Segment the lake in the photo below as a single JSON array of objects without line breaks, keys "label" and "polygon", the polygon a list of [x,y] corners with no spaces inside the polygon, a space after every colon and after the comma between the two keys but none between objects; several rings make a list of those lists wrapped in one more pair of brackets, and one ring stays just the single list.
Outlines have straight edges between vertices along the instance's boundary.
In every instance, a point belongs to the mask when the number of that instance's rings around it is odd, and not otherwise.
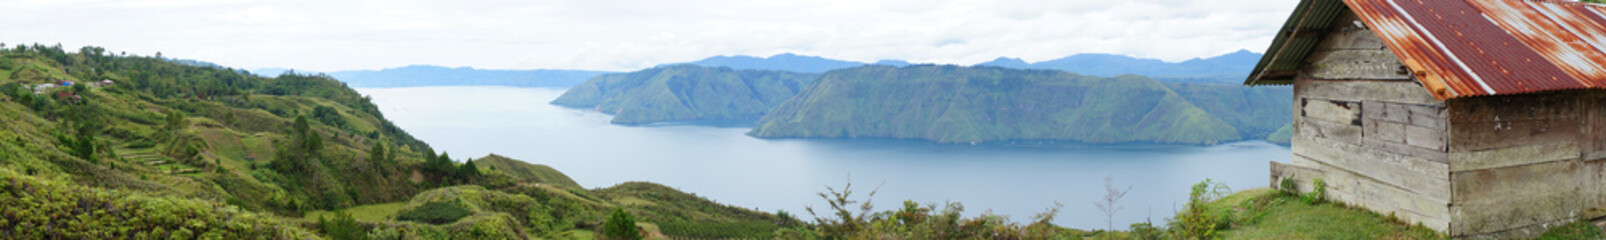
[{"label": "lake", "polygon": [[722,203],[769,212],[783,209],[807,221],[813,220],[803,209],[808,204],[824,209],[826,203],[815,195],[827,186],[840,187],[851,179],[857,200],[879,186],[872,202],[881,210],[899,207],[904,199],[925,203],[961,202],[968,217],[988,212],[1010,216],[1014,221],[1024,221],[1058,202],[1065,204],[1055,223],[1073,228],[1104,229],[1106,217],[1093,204],[1105,195],[1104,177],[1113,176],[1117,187],[1132,187],[1115,219],[1117,229],[1148,220],[1160,225],[1186,202],[1190,186],[1208,178],[1224,182],[1235,190],[1267,187],[1270,161],[1284,161],[1291,155],[1289,148],[1260,141],[1239,142],[1212,146],[1082,146],[1067,144],[1000,144],[960,145],[898,140],[854,139],[760,139],[747,136],[748,127],[680,125],[622,126],[609,124],[610,115],[587,110],[558,107],[546,104],[563,93],[563,89],[496,87],[421,87],[405,88],[357,89],[372,97],[386,117],[405,130],[459,160],[493,153],[557,168],[587,188],[602,188],[629,181],[657,182]]}]

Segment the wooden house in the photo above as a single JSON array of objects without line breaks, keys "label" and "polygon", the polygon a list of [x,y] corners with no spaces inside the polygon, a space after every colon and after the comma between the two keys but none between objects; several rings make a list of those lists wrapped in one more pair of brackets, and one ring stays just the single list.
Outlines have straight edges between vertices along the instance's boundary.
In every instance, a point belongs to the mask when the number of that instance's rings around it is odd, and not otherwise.
[{"label": "wooden house", "polygon": [[1326,198],[1434,229],[1457,238],[1504,238],[1531,237],[1568,222],[1606,217],[1606,89],[1606,23],[1606,6],[1563,0],[1301,0],[1249,78],[1246,85],[1294,84],[1294,127],[1291,161],[1271,163],[1272,186],[1293,185],[1300,191],[1313,192],[1317,178],[1324,182]]}]

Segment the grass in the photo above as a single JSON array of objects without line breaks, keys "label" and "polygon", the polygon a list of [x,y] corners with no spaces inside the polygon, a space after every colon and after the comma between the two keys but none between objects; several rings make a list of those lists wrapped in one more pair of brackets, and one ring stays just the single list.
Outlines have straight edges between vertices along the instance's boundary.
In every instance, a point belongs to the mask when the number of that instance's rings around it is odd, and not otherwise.
[{"label": "grass", "polygon": [[1240,222],[1220,234],[1227,239],[1439,239],[1443,237],[1433,230],[1418,226],[1408,225],[1368,211],[1346,207],[1331,203],[1308,204],[1293,196],[1285,195],[1275,190],[1262,188],[1247,190],[1234,194],[1212,203],[1213,205],[1231,207],[1239,211],[1235,216]]},{"label": "grass", "polygon": [[[405,204],[405,202],[393,202],[387,203],[361,205],[339,210],[338,211],[345,211],[357,220],[371,222],[379,222],[388,220],[397,214]],[[315,221],[321,216],[332,219],[337,211],[314,211],[306,214],[304,218],[310,221]]]}]

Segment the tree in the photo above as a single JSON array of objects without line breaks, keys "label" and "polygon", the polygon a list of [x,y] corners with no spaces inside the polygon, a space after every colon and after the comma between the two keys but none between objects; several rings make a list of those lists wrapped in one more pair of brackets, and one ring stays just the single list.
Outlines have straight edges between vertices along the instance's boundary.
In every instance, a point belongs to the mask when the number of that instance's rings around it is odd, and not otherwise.
[{"label": "tree", "polygon": [[174,110],[169,112],[165,119],[166,121],[166,128],[170,131],[175,131],[183,127],[186,116],[181,112]]},{"label": "tree", "polygon": [[467,180],[480,176],[480,172],[472,160],[467,160],[464,164],[460,165],[458,171],[460,179]]},{"label": "tree", "polygon": [[616,208],[615,210],[604,224],[603,229],[604,239],[643,240],[643,237],[636,227],[635,222],[632,216],[621,208]]},{"label": "tree", "polygon": [[95,135],[98,135],[99,129],[89,122],[79,123],[76,136],[76,139],[72,139],[67,142],[72,151],[72,155],[93,163],[100,163],[95,155],[97,147],[95,141]]},{"label": "tree", "polygon": [[1117,189],[1113,184],[1113,175],[1108,175],[1105,179],[1105,186],[1107,191],[1105,197],[1098,202],[1095,202],[1095,206],[1101,211],[1104,212],[1107,218],[1107,230],[1114,231],[1113,226],[1113,215],[1125,208],[1122,206],[1118,205],[1119,200],[1122,198],[1131,190],[1131,186],[1129,186],[1125,189]]},{"label": "tree", "polygon": [[1602,4],[1606,4],[1606,0],[1582,0],[1582,2],[1591,3]]},{"label": "tree", "polygon": [[388,177],[388,171],[385,171],[385,167],[390,164],[387,160],[387,150],[382,143],[375,141],[374,146],[370,149],[368,161],[372,170],[379,172],[383,176]]}]

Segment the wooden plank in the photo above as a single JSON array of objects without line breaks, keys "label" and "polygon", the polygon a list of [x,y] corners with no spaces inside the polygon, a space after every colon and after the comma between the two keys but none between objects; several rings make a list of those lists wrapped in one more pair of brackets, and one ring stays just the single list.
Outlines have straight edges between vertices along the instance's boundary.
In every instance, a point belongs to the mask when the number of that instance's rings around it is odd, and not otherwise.
[{"label": "wooden plank", "polygon": [[1450,138],[1448,150],[1452,152],[1468,152],[1564,142],[1574,142],[1580,139],[1580,121],[1574,118],[1565,119],[1486,122],[1450,122]]},{"label": "wooden plank", "polygon": [[1451,207],[1452,222],[1451,235],[1463,235],[1494,232],[1560,220],[1570,220],[1578,218],[1581,213],[1583,200],[1580,192],[1582,185],[1580,179],[1581,169],[1578,161],[1559,161],[1502,168],[1452,172],[1453,195]]},{"label": "wooden plank", "polygon": [[1445,151],[1445,146],[1447,131],[1417,126],[1405,125],[1405,142],[1407,145],[1429,149],[1436,151]]},{"label": "wooden plank", "polygon": [[1430,105],[1443,105],[1443,102],[1436,99],[1430,95],[1427,89],[1412,81],[1354,81],[1303,79],[1295,79],[1295,92],[1302,95],[1298,97],[1358,102],[1375,101]]},{"label": "wooden plank", "polygon": [[1581,145],[1585,147],[1582,151],[1584,152],[1585,159],[1595,159],[1606,158],[1606,95],[1601,94],[1597,94],[1585,98],[1582,103],[1583,115],[1581,120],[1586,128],[1584,137]]},{"label": "wooden plank", "polygon": [[1301,112],[1304,117],[1346,124],[1355,123],[1359,119],[1362,106],[1359,102],[1343,102],[1318,99],[1306,99],[1302,102],[1304,105]]},{"label": "wooden plank", "polygon": [[1304,69],[1304,77],[1319,79],[1356,79],[1409,81],[1411,77],[1405,67],[1391,51],[1379,48],[1371,49],[1347,49],[1325,50],[1312,52],[1306,60],[1309,64]]},{"label": "wooden plank", "polygon": [[1433,199],[1407,190],[1399,187],[1381,182],[1374,178],[1341,169],[1331,165],[1319,164],[1324,174],[1329,199],[1365,208],[1384,215],[1393,213],[1404,221],[1410,223],[1420,223],[1430,228],[1442,231],[1447,230],[1450,217],[1448,199]]},{"label": "wooden plank", "polygon": [[1439,130],[1446,130],[1446,121],[1444,107],[1438,106],[1412,105],[1406,104],[1399,105],[1409,113],[1409,125],[1423,127]]},{"label": "wooden plank", "polygon": [[1395,143],[1405,143],[1405,124],[1396,122],[1382,121],[1375,119],[1364,119],[1364,131],[1363,136],[1367,139],[1371,139]]},{"label": "wooden plank", "polygon": [[1557,161],[1577,160],[1579,156],[1577,152],[1578,144],[1574,141],[1566,141],[1545,144],[1513,147],[1509,148],[1468,152],[1455,152],[1449,153],[1450,158],[1455,160],[1449,165],[1452,172],[1508,167]]},{"label": "wooden plank", "polygon": [[1299,126],[1298,131],[1299,135],[1330,139],[1353,144],[1360,144],[1362,137],[1362,127],[1348,124],[1336,123],[1322,120],[1306,118],[1299,122]]},{"label": "wooden plank", "polygon": [[1447,152],[1411,146],[1406,144],[1394,143],[1371,139],[1363,139],[1362,147],[1370,149],[1376,149],[1382,151],[1431,161],[1439,163],[1448,163],[1449,156]]},{"label": "wooden plank", "polygon": [[1448,181],[1449,171],[1447,164],[1384,152],[1355,145],[1317,138],[1299,137],[1293,139],[1292,151],[1295,157],[1304,157],[1320,163],[1363,175],[1385,184],[1396,186],[1427,198],[1448,201],[1450,192]]},{"label": "wooden plank", "polygon": [[1581,194],[1585,200],[1583,204],[1583,208],[1582,218],[1587,219],[1593,219],[1602,217],[1606,217],[1606,159],[1582,161],[1583,175],[1582,189]]},{"label": "wooden plank", "polygon": [[1487,122],[1573,119],[1578,118],[1582,112],[1579,108],[1580,95],[1560,93],[1558,94],[1534,94],[1508,95],[1462,98],[1453,99],[1446,105],[1446,115],[1451,123]]},{"label": "wooden plank", "polygon": [[[1363,115],[1364,118],[1373,119],[1383,121],[1387,121],[1403,123],[1407,123],[1410,120],[1408,114],[1402,113],[1403,108],[1390,105],[1398,105],[1398,104],[1387,102],[1373,101],[1363,102],[1365,107]],[[1393,110],[1389,110],[1392,108],[1396,108]]]}]

